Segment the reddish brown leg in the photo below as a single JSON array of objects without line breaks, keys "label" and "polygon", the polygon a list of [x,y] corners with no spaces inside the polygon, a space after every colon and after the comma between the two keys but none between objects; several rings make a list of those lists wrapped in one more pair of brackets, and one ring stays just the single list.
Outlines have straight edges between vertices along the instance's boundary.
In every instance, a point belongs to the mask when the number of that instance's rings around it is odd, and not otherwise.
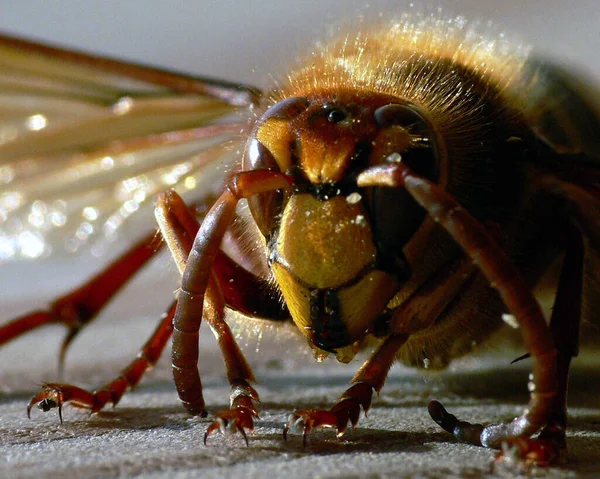
[{"label": "reddish brown leg", "polygon": [[584,247],[580,231],[569,225],[566,252],[550,322],[550,329],[558,351],[557,362],[558,388],[547,423],[541,431],[537,439],[523,438],[508,441],[496,460],[511,459],[515,456],[529,464],[545,466],[550,465],[559,459],[561,449],[566,448],[567,404],[568,378],[571,359],[578,354],[583,282]]},{"label": "reddish brown leg", "polygon": [[[258,401],[258,395],[247,381],[254,381],[253,373],[238,347],[228,326],[224,320],[225,300],[219,284],[231,284],[226,278],[234,279],[237,287],[246,284],[254,291],[258,283],[254,278],[250,282],[247,276],[250,274],[231,261],[226,255],[219,251],[215,259],[213,275],[208,285],[204,307],[204,315],[216,337],[226,362],[227,373],[232,389],[231,410],[218,414],[215,421],[208,429],[204,437],[205,445],[208,436],[217,431],[224,433],[239,431],[249,445],[245,429],[253,431],[253,418],[258,416],[253,401]],[[196,218],[192,216],[182,199],[172,190],[162,195],[157,205],[156,217],[165,238],[180,271],[184,271],[188,256],[192,246],[192,241],[201,227]],[[229,301],[243,310],[243,297],[230,285],[227,289],[231,296]],[[183,338],[195,342],[186,346],[195,353],[198,347],[197,336],[187,335]],[[187,361],[187,357],[182,356],[179,360]],[[248,288],[242,288],[246,292]]]},{"label": "reddish brown leg", "polygon": [[[163,246],[159,233],[153,233],[132,248],[83,286],[77,290],[54,302],[49,310],[31,314],[9,324],[24,332],[23,325],[41,317],[40,325],[49,322],[64,322],[72,329],[61,349],[60,363],[62,364],[67,346],[81,328],[93,319],[126,282],[150,260]],[[46,383],[42,390],[28,403],[28,417],[33,404],[38,403],[38,408],[47,411],[58,406],[60,419],[62,423],[62,405],[67,402],[77,407],[89,409],[91,413],[99,412],[109,401],[115,406],[128,388],[133,389],[139,382],[144,373],[152,368],[159,358],[172,332],[172,321],[175,310],[174,302],[159,324],[151,337],[142,348],[135,360],[116,378],[105,385],[94,393],[69,384],[55,383]]]},{"label": "reddish brown leg", "polygon": [[[228,307],[247,315],[278,320],[284,320],[290,318],[287,309],[278,301],[274,301],[274,296],[264,281],[235,262],[219,249],[214,260],[213,268],[218,283]],[[167,191],[160,196],[157,202],[155,214],[160,230],[169,248],[179,270],[183,274],[192,245],[194,239],[200,228],[200,224],[196,216],[191,214],[189,208],[178,194],[173,191]]]},{"label": "reddish brown leg", "polygon": [[239,431],[243,436],[248,447],[248,440],[244,429],[254,432],[253,418],[258,418],[258,412],[254,402],[259,402],[259,395],[249,383],[255,381],[253,373],[238,345],[228,325],[224,320],[225,303],[223,295],[218,285],[215,274],[213,274],[209,282],[204,304],[204,316],[217,340],[225,361],[227,376],[231,386],[230,409],[216,414],[215,421],[208,429],[204,436],[204,444],[206,445],[208,436],[217,430],[224,434]]},{"label": "reddish brown leg", "polygon": [[[189,239],[197,228],[187,216],[187,209],[180,198],[174,193],[168,193],[161,202],[168,211],[157,212],[157,217],[174,257],[184,272],[174,324],[173,355],[173,371],[180,398],[190,413],[205,415],[202,387],[197,368],[198,356],[198,335],[202,316],[206,319],[217,339],[226,363],[228,378],[232,387],[230,410],[219,414],[215,423],[211,425],[205,437],[217,430],[225,432],[230,429],[241,431],[246,439],[244,429],[253,430],[253,418],[257,415],[254,401],[258,401],[258,395],[248,383],[254,380],[252,372],[238,346],[224,318],[225,305],[255,314],[260,305],[256,301],[266,299],[258,279],[231,261],[220,250],[220,244],[227,229],[234,217],[236,204],[241,198],[267,191],[289,187],[289,180],[284,175],[264,170],[239,173],[230,180],[224,192],[207,215],[196,235],[193,247],[189,247]],[[229,278],[239,281],[236,289],[230,288]],[[254,291],[258,295],[250,298]],[[191,252],[186,256],[186,250]]]},{"label": "reddish brown leg", "polygon": [[112,298],[160,249],[162,244],[156,233],[152,233],[138,243],[81,287],[54,301],[47,310],[36,311],[16,319],[0,327],[0,345],[5,343],[20,335],[30,331],[38,327],[54,323],[63,323],[68,329],[68,333],[61,346],[59,357],[59,370],[62,371],[66,352],[72,341],[81,330],[85,326],[95,318],[102,309]]},{"label": "reddish brown leg", "polygon": [[448,306],[460,293],[472,278],[475,267],[464,258],[448,262],[441,269],[429,278],[405,301],[392,311],[392,315],[388,327],[393,334],[411,334],[429,328]]},{"label": "reddish brown leg", "polygon": [[554,436],[555,431],[558,435],[557,440],[564,446],[565,432],[567,421],[567,395],[569,371],[571,359],[578,355],[583,285],[583,265],[584,247],[580,232],[571,226],[571,234],[568,241],[566,254],[550,322],[550,329],[558,351],[558,392],[554,404],[552,419],[542,431],[540,437]]},{"label": "reddish brown leg", "polygon": [[284,429],[284,439],[289,431],[303,431],[305,446],[312,428],[319,427],[336,427],[339,436],[344,435],[349,420],[353,427],[357,424],[361,407],[367,413],[371,403],[373,389],[379,393],[383,385],[389,369],[394,361],[398,351],[406,341],[410,333],[427,328],[461,290],[471,277],[474,267],[462,258],[448,263],[439,272],[428,279],[411,295],[410,299],[392,311],[385,329],[392,332],[379,349],[363,366],[353,378],[354,385],[341,396],[330,410],[300,410],[291,415],[289,421]]},{"label": "reddish brown leg", "polygon": [[98,391],[90,392],[76,386],[58,383],[48,383],[43,386],[43,390],[31,399],[27,407],[28,418],[32,407],[36,402],[38,408],[44,411],[48,411],[53,408],[58,407],[59,418],[62,424],[62,405],[68,402],[77,408],[89,409],[90,414],[100,411],[110,401],[115,407],[127,389],[132,389],[138,384],[145,372],[150,370],[157,362],[172,333],[172,324],[176,306],[175,301],[163,316],[160,323],[151,336],[141,349],[136,358],[122,371],[120,375],[103,386]]},{"label": "reddish brown leg", "polygon": [[329,410],[311,409],[298,410],[291,414],[288,422],[284,428],[283,435],[286,440],[289,431],[303,433],[303,443],[306,447],[312,428],[337,428],[337,436],[341,437],[346,431],[349,421],[353,427],[358,423],[361,407],[366,415],[371,405],[373,391],[379,393],[383,386],[390,368],[395,360],[396,354],[400,348],[408,339],[408,335],[394,335],[387,338],[378,349],[363,365],[352,380],[353,385],[344,392],[336,401],[333,407]]},{"label": "reddish brown leg", "polygon": [[484,227],[467,212],[449,195],[438,186],[415,174],[402,161],[392,161],[385,165],[369,168],[358,177],[358,186],[377,186],[404,187],[422,207],[452,235],[455,240],[479,267],[492,286],[496,288],[505,304],[518,321],[527,347],[534,362],[532,375],[530,401],[528,407],[522,415],[509,423],[484,426],[455,421],[448,422],[449,415],[438,402],[432,402],[429,409],[434,420],[465,442],[498,448],[506,439],[518,437],[529,437],[547,423],[551,416],[557,390],[557,376],[556,349],[540,308],[527,285],[514,266]]}]

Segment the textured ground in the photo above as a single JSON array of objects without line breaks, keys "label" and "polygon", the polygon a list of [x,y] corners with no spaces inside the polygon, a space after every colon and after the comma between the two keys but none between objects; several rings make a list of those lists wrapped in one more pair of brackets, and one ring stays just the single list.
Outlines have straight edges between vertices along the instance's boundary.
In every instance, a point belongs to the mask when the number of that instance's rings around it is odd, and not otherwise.
[{"label": "textured ground", "polygon": [[[63,332],[58,327],[32,334],[0,350],[0,477],[12,478],[29,477],[222,477],[463,477],[512,476],[515,471],[492,466],[494,451],[458,444],[429,418],[425,408],[431,398],[441,399],[456,415],[475,421],[510,419],[520,412],[526,401],[527,365],[506,366],[516,353],[501,354],[501,346],[485,356],[461,360],[443,374],[424,374],[396,366],[367,419],[362,418],[357,429],[336,442],[332,431],[316,432],[309,447],[303,450],[300,436],[284,443],[281,429],[291,411],[299,407],[324,406],[339,395],[360,363],[342,366],[330,361],[317,365],[307,353],[296,352],[304,346],[288,335],[261,334],[242,333],[242,341],[260,380],[258,387],[262,399],[261,416],[247,449],[240,437],[213,436],[205,448],[201,441],[210,419],[189,418],[180,405],[171,380],[167,356],[134,393],[126,395],[118,407],[88,418],[86,414],[66,407],[64,424],[60,425],[55,411],[45,414],[35,409],[28,421],[24,408],[39,382],[56,378],[56,349]],[[83,333],[69,353],[65,379],[93,388],[110,378],[134,353],[153,323],[149,316],[118,325],[119,309]],[[598,477],[600,473],[600,360],[589,355],[578,362],[573,378],[568,462],[566,468],[531,472],[546,477]],[[207,402],[212,412],[226,406],[229,390],[222,376],[222,363],[208,331],[204,333],[201,363]]]}]

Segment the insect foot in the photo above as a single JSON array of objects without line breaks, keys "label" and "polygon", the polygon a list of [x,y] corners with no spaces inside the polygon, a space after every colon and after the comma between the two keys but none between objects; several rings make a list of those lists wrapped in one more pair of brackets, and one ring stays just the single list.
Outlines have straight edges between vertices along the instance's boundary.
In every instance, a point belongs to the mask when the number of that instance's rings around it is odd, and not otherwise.
[{"label": "insect foot", "polygon": [[373,388],[366,383],[360,382],[351,387],[337,400],[335,405],[330,410],[312,409],[308,409],[298,410],[291,414],[287,423],[284,428],[283,434],[284,440],[287,440],[288,432],[297,433],[303,432],[303,446],[306,447],[309,441],[310,432],[314,428],[333,428],[337,429],[337,438],[341,437],[345,433],[349,421],[354,429],[359,419],[361,406],[364,411],[366,416],[371,404]]},{"label": "insect foot", "polygon": [[62,411],[62,407],[66,402],[71,402],[73,406],[84,409],[88,409],[92,412],[95,412],[96,403],[94,399],[94,394],[79,387],[66,384],[56,383],[47,383],[42,386],[42,390],[29,401],[27,408],[27,414],[29,418],[33,405],[37,404],[38,409],[47,412],[56,407],[58,408],[59,418],[61,423],[63,422]]},{"label": "insect foot", "polygon": [[[531,467],[548,467],[558,464],[561,458],[561,450],[566,448],[565,433],[566,421],[558,419],[549,422],[541,431],[537,438],[530,438],[525,436],[504,438],[499,445],[500,451],[494,460],[496,464],[505,466],[511,469],[527,470]],[[437,401],[431,401],[429,405],[429,412],[431,416],[441,427],[455,436],[459,441],[482,446],[480,438],[485,435],[485,431],[493,430],[498,427],[493,425],[485,427],[480,424],[471,424],[460,420],[455,416],[451,414]]]},{"label": "insect foot", "polygon": [[215,415],[215,420],[208,428],[204,436],[204,444],[206,445],[208,437],[217,431],[225,435],[230,435],[240,431],[248,448],[249,445],[246,430],[253,434],[254,430],[254,418],[259,418],[255,402],[260,402],[258,394],[246,381],[242,379],[232,381],[230,409],[221,412]]},{"label": "insect foot", "polygon": [[562,447],[560,441],[555,438],[543,438],[539,437],[534,439],[530,438],[516,438],[507,440],[502,443],[501,451],[499,452],[494,460],[495,465],[501,465],[509,469],[516,471],[526,471],[533,467],[549,467],[558,464],[561,456],[560,452]]},{"label": "insect foot", "polygon": [[254,427],[253,418],[258,418],[257,412],[246,407],[242,406],[223,411],[215,415],[215,420],[208,428],[204,436],[204,443],[206,446],[208,437],[217,431],[224,435],[231,435],[240,432],[244,439],[247,447],[249,446],[247,434],[245,430],[247,429],[250,433],[254,433]]}]

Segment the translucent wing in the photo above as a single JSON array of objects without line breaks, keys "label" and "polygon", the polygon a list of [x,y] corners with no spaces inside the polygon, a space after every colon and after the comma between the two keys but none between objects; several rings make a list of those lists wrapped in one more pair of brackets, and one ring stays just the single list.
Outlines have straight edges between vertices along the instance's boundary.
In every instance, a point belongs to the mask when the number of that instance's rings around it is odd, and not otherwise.
[{"label": "translucent wing", "polygon": [[518,91],[524,101],[523,108],[525,114],[534,126],[538,134],[543,137],[557,152],[583,154],[591,161],[600,161],[600,90],[592,81],[580,72],[572,71],[556,63],[537,57],[533,57],[528,60]]},{"label": "translucent wing", "polygon": [[153,228],[150,211],[156,195],[167,188],[175,188],[188,197],[215,186],[215,178],[224,175],[237,153],[231,149],[232,141],[245,129],[245,123],[233,116],[238,109],[249,109],[260,94],[252,88],[201,78],[193,78],[163,70],[72,52],[0,35],[0,261],[20,257],[33,258],[64,250],[74,252],[87,245],[101,246],[139,218],[144,224],[143,233]]}]

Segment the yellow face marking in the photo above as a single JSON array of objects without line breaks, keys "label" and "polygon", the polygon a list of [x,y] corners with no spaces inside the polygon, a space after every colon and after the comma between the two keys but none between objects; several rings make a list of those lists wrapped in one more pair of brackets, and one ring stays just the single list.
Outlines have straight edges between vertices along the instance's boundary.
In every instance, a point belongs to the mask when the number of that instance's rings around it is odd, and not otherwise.
[{"label": "yellow face marking", "polygon": [[376,261],[376,249],[372,240],[372,234],[367,215],[360,203],[350,204],[345,197],[338,196],[326,201],[320,201],[309,194],[298,194],[291,197],[281,218],[279,235],[275,251],[277,257],[298,279],[315,288],[334,288],[353,280],[364,269]]},{"label": "yellow face marking", "polygon": [[278,237],[273,252],[273,261],[271,266],[294,321],[302,333],[311,341],[321,325],[319,321],[329,321],[320,315],[329,313],[325,310],[315,316],[313,300],[323,291],[328,291],[339,299],[339,319],[347,331],[349,341],[353,342],[363,337],[370,324],[386,305],[399,284],[388,274],[375,269],[376,251],[368,218],[361,203],[350,201],[344,196],[337,196],[329,200],[321,201],[309,194],[296,194],[291,197],[282,215]]},{"label": "yellow face marking", "polygon": [[310,340],[311,334],[310,307],[310,290],[304,285],[298,282],[296,278],[283,266],[277,263],[273,263],[271,267],[276,279],[285,299],[286,304],[289,310],[293,320],[302,334]]},{"label": "yellow face marking", "polygon": [[311,132],[300,132],[300,141],[301,151],[299,152],[300,164],[307,177],[313,184],[332,183],[338,182],[343,179],[350,162],[350,158],[355,149],[356,138],[350,136],[346,136],[328,140],[316,136]]},{"label": "yellow face marking", "polygon": [[[399,284],[388,274],[377,270],[372,270],[355,283],[340,288],[337,293],[340,304],[340,319],[345,324],[350,342],[358,341],[364,336],[365,332],[386,305]],[[293,320],[303,335],[311,341],[313,331],[316,325],[312,323],[311,312],[311,289],[304,285],[281,264],[273,263],[272,268],[290,311]]]},{"label": "yellow face marking", "polygon": [[291,152],[291,146],[293,139],[293,135],[290,127],[289,120],[278,118],[269,118],[266,122],[259,127],[256,133],[256,137],[270,152],[273,156],[281,172],[287,172],[291,166],[292,161]]}]

